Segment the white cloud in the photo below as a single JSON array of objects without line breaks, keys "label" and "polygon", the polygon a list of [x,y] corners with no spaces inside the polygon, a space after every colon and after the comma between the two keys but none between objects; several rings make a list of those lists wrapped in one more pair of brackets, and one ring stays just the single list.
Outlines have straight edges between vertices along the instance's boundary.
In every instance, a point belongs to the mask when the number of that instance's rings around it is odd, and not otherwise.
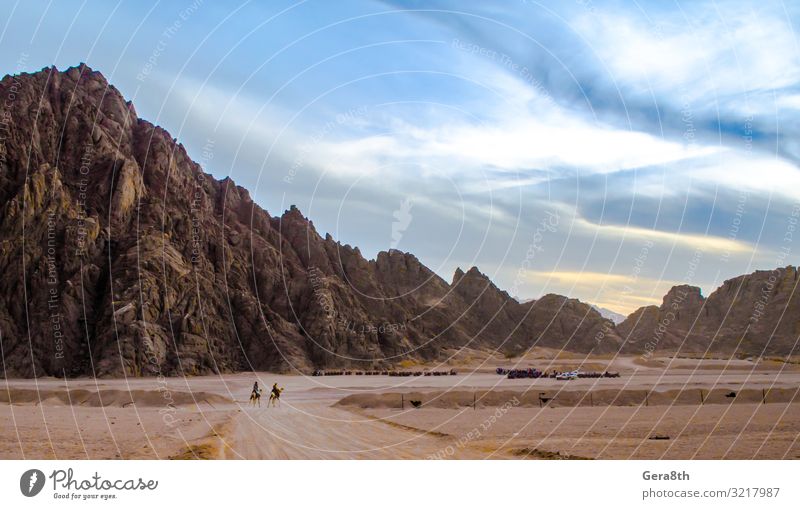
[{"label": "white cloud", "polygon": [[778,97],[774,102],[775,107],[780,108],[788,108],[798,110],[800,110],[800,95],[790,95]]},{"label": "white cloud", "polygon": [[[264,154],[276,139],[273,155],[281,155],[290,160],[302,153],[305,164],[329,175],[350,177],[367,175],[389,177],[397,171],[416,172],[420,175],[456,175],[465,178],[465,185],[512,188],[509,179],[497,184],[489,181],[483,171],[489,169],[517,173],[522,186],[548,178],[548,170],[569,167],[585,172],[610,172],[643,166],[661,164],[714,153],[714,147],[689,147],[644,133],[617,129],[603,124],[588,122],[559,108],[543,91],[533,88],[519,77],[494,68],[491,83],[481,83],[477,78],[487,76],[485,68],[473,65],[468,71],[476,74],[476,86],[487,86],[484,99],[480,104],[461,105],[462,111],[423,105],[370,111],[343,123],[319,136],[324,127],[297,121],[287,126],[293,114],[259,98],[240,93],[232,93],[208,83],[202,84],[184,76],[174,89],[185,105],[187,125],[215,125],[231,141]],[[527,170],[537,170],[535,177],[527,174]]]},{"label": "white cloud", "polygon": [[728,151],[709,163],[693,170],[692,177],[732,189],[743,189],[750,192],[754,192],[762,196],[779,195],[795,200],[800,200],[800,169],[791,163],[778,157],[744,153],[740,151]]},{"label": "white cloud", "polygon": [[[531,113],[524,107],[512,114],[504,115],[492,114],[492,119],[480,124],[452,116],[441,118],[438,125],[427,127],[411,124],[400,118],[373,124],[372,130],[383,134],[369,135],[353,139],[333,140],[320,144],[316,160],[330,171],[377,173],[388,164],[400,162],[434,168],[447,173],[456,173],[468,178],[480,178],[482,169],[496,169],[523,173],[529,169],[543,170],[571,167],[583,172],[611,172],[671,162],[716,153],[716,147],[695,147],[661,139],[646,133],[616,129],[606,125],[590,123],[554,110]],[[505,111],[505,105],[501,104],[497,107]]]},{"label": "white cloud", "polygon": [[758,152],[750,152],[746,150],[720,149],[715,153],[674,164],[665,166],[663,173],[643,172],[636,178],[636,194],[655,198],[685,195],[692,192],[692,188],[717,188],[748,192],[767,197],[771,195],[783,197],[792,200],[800,200],[800,169],[793,163],[780,157]]},{"label": "white cloud", "polygon": [[712,103],[728,95],[772,90],[794,84],[800,79],[800,71],[795,34],[785,19],[760,11],[755,7],[737,8],[729,3],[723,11],[711,5],[694,4],[687,6],[685,11],[668,14],[659,13],[651,25],[640,16],[635,18],[619,13],[591,12],[574,20],[573,25],[580,34],[587,39],[617,82],[624,86],[641,88],[646,91],[670,91],[676,101],[704,100]]}]

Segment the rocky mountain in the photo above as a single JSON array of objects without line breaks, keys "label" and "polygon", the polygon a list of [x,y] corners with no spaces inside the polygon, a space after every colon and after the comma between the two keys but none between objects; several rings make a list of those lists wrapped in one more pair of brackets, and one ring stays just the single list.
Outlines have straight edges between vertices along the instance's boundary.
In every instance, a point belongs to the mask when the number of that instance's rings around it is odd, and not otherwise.
[{"label": "rocky mountain", "polygon": [[319,235],[313,224],[294,206],[279,216],[271,216],[229,179],[216,180],[191,159],[182,145],[163,129],[137,117],[135,109],[100,73],[82,65],[60,72],[55,67],[4,78],[1,83],[3,131],[0,137],[0,340],[3,376],[128,376],[194,374],[248,370],[307,371],[316,367],[392,365],[404,359],[442,359],[463,346],[518,353],[538,344],[583,352],[614,352],[622,345],[613,325],[588,305],[555,294],[521,305],[474,268],[456,272],[451,283],[441,279],[411,254],[390,249],[367,261],[356,248]]},{"label": "rocky mountain", "polygon": [[715,352],[743,356],[778,355],[798,355],[800,336],[800,296],[798,292],[798,268],[791,266],[767,271],[759,271],[728,280],[705,299],[698,288],[686,285],[673,287],[664,298],[661,306],[649,306],[638,309],[617,327],[618,334],[626,340],[623,351],[643,353],[653,351]]},{"label": "rocky mountain", "polygon": [[391,249],[368,261],[356,248],[322,236],[295,206],[273,217],[229,179],[216,180],[189,157],[183,146],[163,129],[137,117],[135,109],[100,73],[82,65],[59,72],[55,67],[1,79],[0,144],[0,346],[3,376],[128,376],[198,374],[247,370],[308,371],[315,368],[392,366],[403,360],[443,360],[463,346],[515,355],[538,345],[584,353],[645,352],[651,350],[717,351],[783,355],[797,351],[800,305],[796,295],[797,269],[790,267],[734,278],[705,299],[696,287],[674,287],[659,305],[639,309],[617,326],[588,304],[554,294],[520,304],[476,268],[457,271],[448,283],[410,254]]}]

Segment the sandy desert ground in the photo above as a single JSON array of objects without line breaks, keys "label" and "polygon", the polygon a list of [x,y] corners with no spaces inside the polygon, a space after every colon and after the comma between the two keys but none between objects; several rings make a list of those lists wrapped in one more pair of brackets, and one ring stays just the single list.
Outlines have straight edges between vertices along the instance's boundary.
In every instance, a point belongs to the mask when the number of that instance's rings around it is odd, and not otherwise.
[{"label": "sandy desert ground", "polygon": [[[258,373],[164,379],[90,380],[8,380],[0,383],[0,459],[153,459],[158,458],[205,459],[551,459],[596,458],[683,459],[687,458],[800,459],[800,365],[773,361],[674,358],[558,359],[507,359],[486,357],[462,360],[458,376],[307,376]],[[564,381],[552,379],[508,379],[493,372],[496,366],[529,367],[564,370],[576,368],[620,371],[621,377]],[[265,389],[276,383],[285,388],[280,407],[250,407],[247,399],[256,378]]]}]

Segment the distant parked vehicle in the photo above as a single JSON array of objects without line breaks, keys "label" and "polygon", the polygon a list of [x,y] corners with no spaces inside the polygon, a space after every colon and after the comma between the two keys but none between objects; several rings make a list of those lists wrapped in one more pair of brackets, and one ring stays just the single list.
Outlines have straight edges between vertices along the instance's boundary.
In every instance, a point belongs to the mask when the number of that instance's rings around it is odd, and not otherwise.
[{"label": "distant parked vehicle", "polygon": [[555,376],[556,380],[573,380],[578,379],[579,375],[578,371],[572,371],[570,372],[566,372],[560,373]]}]

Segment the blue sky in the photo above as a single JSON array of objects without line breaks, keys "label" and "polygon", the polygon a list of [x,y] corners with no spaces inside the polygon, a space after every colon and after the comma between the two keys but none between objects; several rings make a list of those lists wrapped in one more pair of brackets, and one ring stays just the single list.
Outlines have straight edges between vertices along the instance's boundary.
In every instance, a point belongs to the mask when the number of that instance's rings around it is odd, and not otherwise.
[{"label": "blue sky", "polygon": [[232,177],[274,216],[295,203],[322,232],[360,248],[367,258],[391,247],[412,252],[448,281],[456,267],[477,266],[513,295],[531,299],[547,293],[561,293],[623,312],[656,302],[673,284],[692,283],[708,293],[730,276],[797,262],[800,234],[787,237],[799,199],[800,48],[794,28],[798,20],[798,5],[779,2],[457,2],[453,1],[225,2],[189,0],[153,2],[3,2],[0,47],[4,74],[54,65],[62,69],[83,61],[106,75],[135,105],[139,115],[168,129],[215,177]]}]

